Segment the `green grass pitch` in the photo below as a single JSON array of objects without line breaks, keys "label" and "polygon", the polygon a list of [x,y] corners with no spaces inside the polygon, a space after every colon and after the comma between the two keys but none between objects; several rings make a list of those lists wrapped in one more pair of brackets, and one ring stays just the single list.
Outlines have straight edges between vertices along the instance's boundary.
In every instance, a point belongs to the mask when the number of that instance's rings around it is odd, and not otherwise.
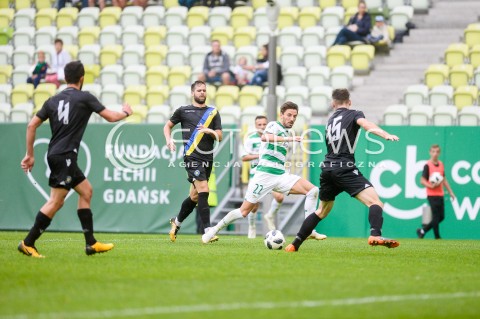
[{"label": "green grass pitch", "polygon": [[297,254],[266,250],[261,237],[251,241],[245,237],[221,236],[219,242],[202,246],[199,236],[180,234],[176,243],[170,243],[167,235],[97,234],[97,239],[116,244],[114,251],[87,257],[84,252],[83,236],[79,233],[45,233],[37,243],[38,250],[48,258],[40,260],[26,257],[17,252],[16,247],[26,232],[0,232],[0,318],[226,318],[230,319],[281,318],[480,318],[480,241],[428,240],[401,239],[401,246],[395,249],[367,246],[366,239],[332,238],[319,242],[308,240]]}]

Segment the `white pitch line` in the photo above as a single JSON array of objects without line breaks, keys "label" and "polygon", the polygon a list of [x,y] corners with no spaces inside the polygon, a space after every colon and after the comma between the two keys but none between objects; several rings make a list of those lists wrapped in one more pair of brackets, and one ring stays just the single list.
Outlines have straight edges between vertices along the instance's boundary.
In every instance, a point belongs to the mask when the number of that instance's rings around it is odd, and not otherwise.
[{"label": "white pitch line", "polygon": [[480,298],[480,291],[463,292],[436,294],[417,294],[407,295],[377,296],[357,298],[350,298],[326,300],[310,300],[286,302],[264,302],[242,303],[207,304],[176,306],[166,306],[138,308],[120,309],[97,311],[43,313],[34,315],[24,314],[9,316],[0,316],[0,319],[28,319],[32,318],[45,319],[68,318],[114,318],[144,316],[151,315],[188,313],[203,312],[232,311],[237,310],[265,310],[281,308],[307,308],[328,307],[349,306],[378,303],[412,301],[421,301],[443,299]]}]

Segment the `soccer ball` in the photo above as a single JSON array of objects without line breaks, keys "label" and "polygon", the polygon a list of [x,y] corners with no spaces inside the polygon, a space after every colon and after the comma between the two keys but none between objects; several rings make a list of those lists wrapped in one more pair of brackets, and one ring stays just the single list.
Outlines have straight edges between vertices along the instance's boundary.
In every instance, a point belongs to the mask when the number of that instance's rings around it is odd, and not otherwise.
[{"label": "soccer ball", "polygon": [[437,186],[443,181],[443,177],[439,172],[435,172],[431,174],[429,178],[429,181],[432,185]]},{"label": "soccer ball", "polygon": [[264,240],[264,243],[267,248],[273,250],[278,250],[282,249],[285,243],[285,239],[282,233],[278,230],[272,230],[267,233]]}]

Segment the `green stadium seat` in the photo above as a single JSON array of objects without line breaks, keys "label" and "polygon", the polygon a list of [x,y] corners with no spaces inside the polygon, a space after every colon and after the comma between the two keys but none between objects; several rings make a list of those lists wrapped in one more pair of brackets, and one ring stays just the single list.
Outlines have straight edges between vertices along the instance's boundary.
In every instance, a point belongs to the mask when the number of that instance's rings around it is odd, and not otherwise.
[{"label": "green stadium seat", "polygon": [[9,27],[5,27],[0,29],[0,46],[4,46],[8,44],[13,36],[14,30],[13,28]]}]

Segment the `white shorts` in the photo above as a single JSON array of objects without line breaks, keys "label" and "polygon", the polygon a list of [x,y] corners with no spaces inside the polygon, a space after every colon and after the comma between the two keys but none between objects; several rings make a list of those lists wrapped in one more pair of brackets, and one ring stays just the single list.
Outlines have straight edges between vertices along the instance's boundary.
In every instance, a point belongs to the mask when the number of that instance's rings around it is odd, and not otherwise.
[{"label": "white shorts", "polygon": [[273,191],[288,194],[294,185],[302,177],[295,175],[285,173],[281,175],[275,175],[257,171],[254,176],[249,182],[247,192],[244,199],[251,203],[257,203],[265,196]]}]

